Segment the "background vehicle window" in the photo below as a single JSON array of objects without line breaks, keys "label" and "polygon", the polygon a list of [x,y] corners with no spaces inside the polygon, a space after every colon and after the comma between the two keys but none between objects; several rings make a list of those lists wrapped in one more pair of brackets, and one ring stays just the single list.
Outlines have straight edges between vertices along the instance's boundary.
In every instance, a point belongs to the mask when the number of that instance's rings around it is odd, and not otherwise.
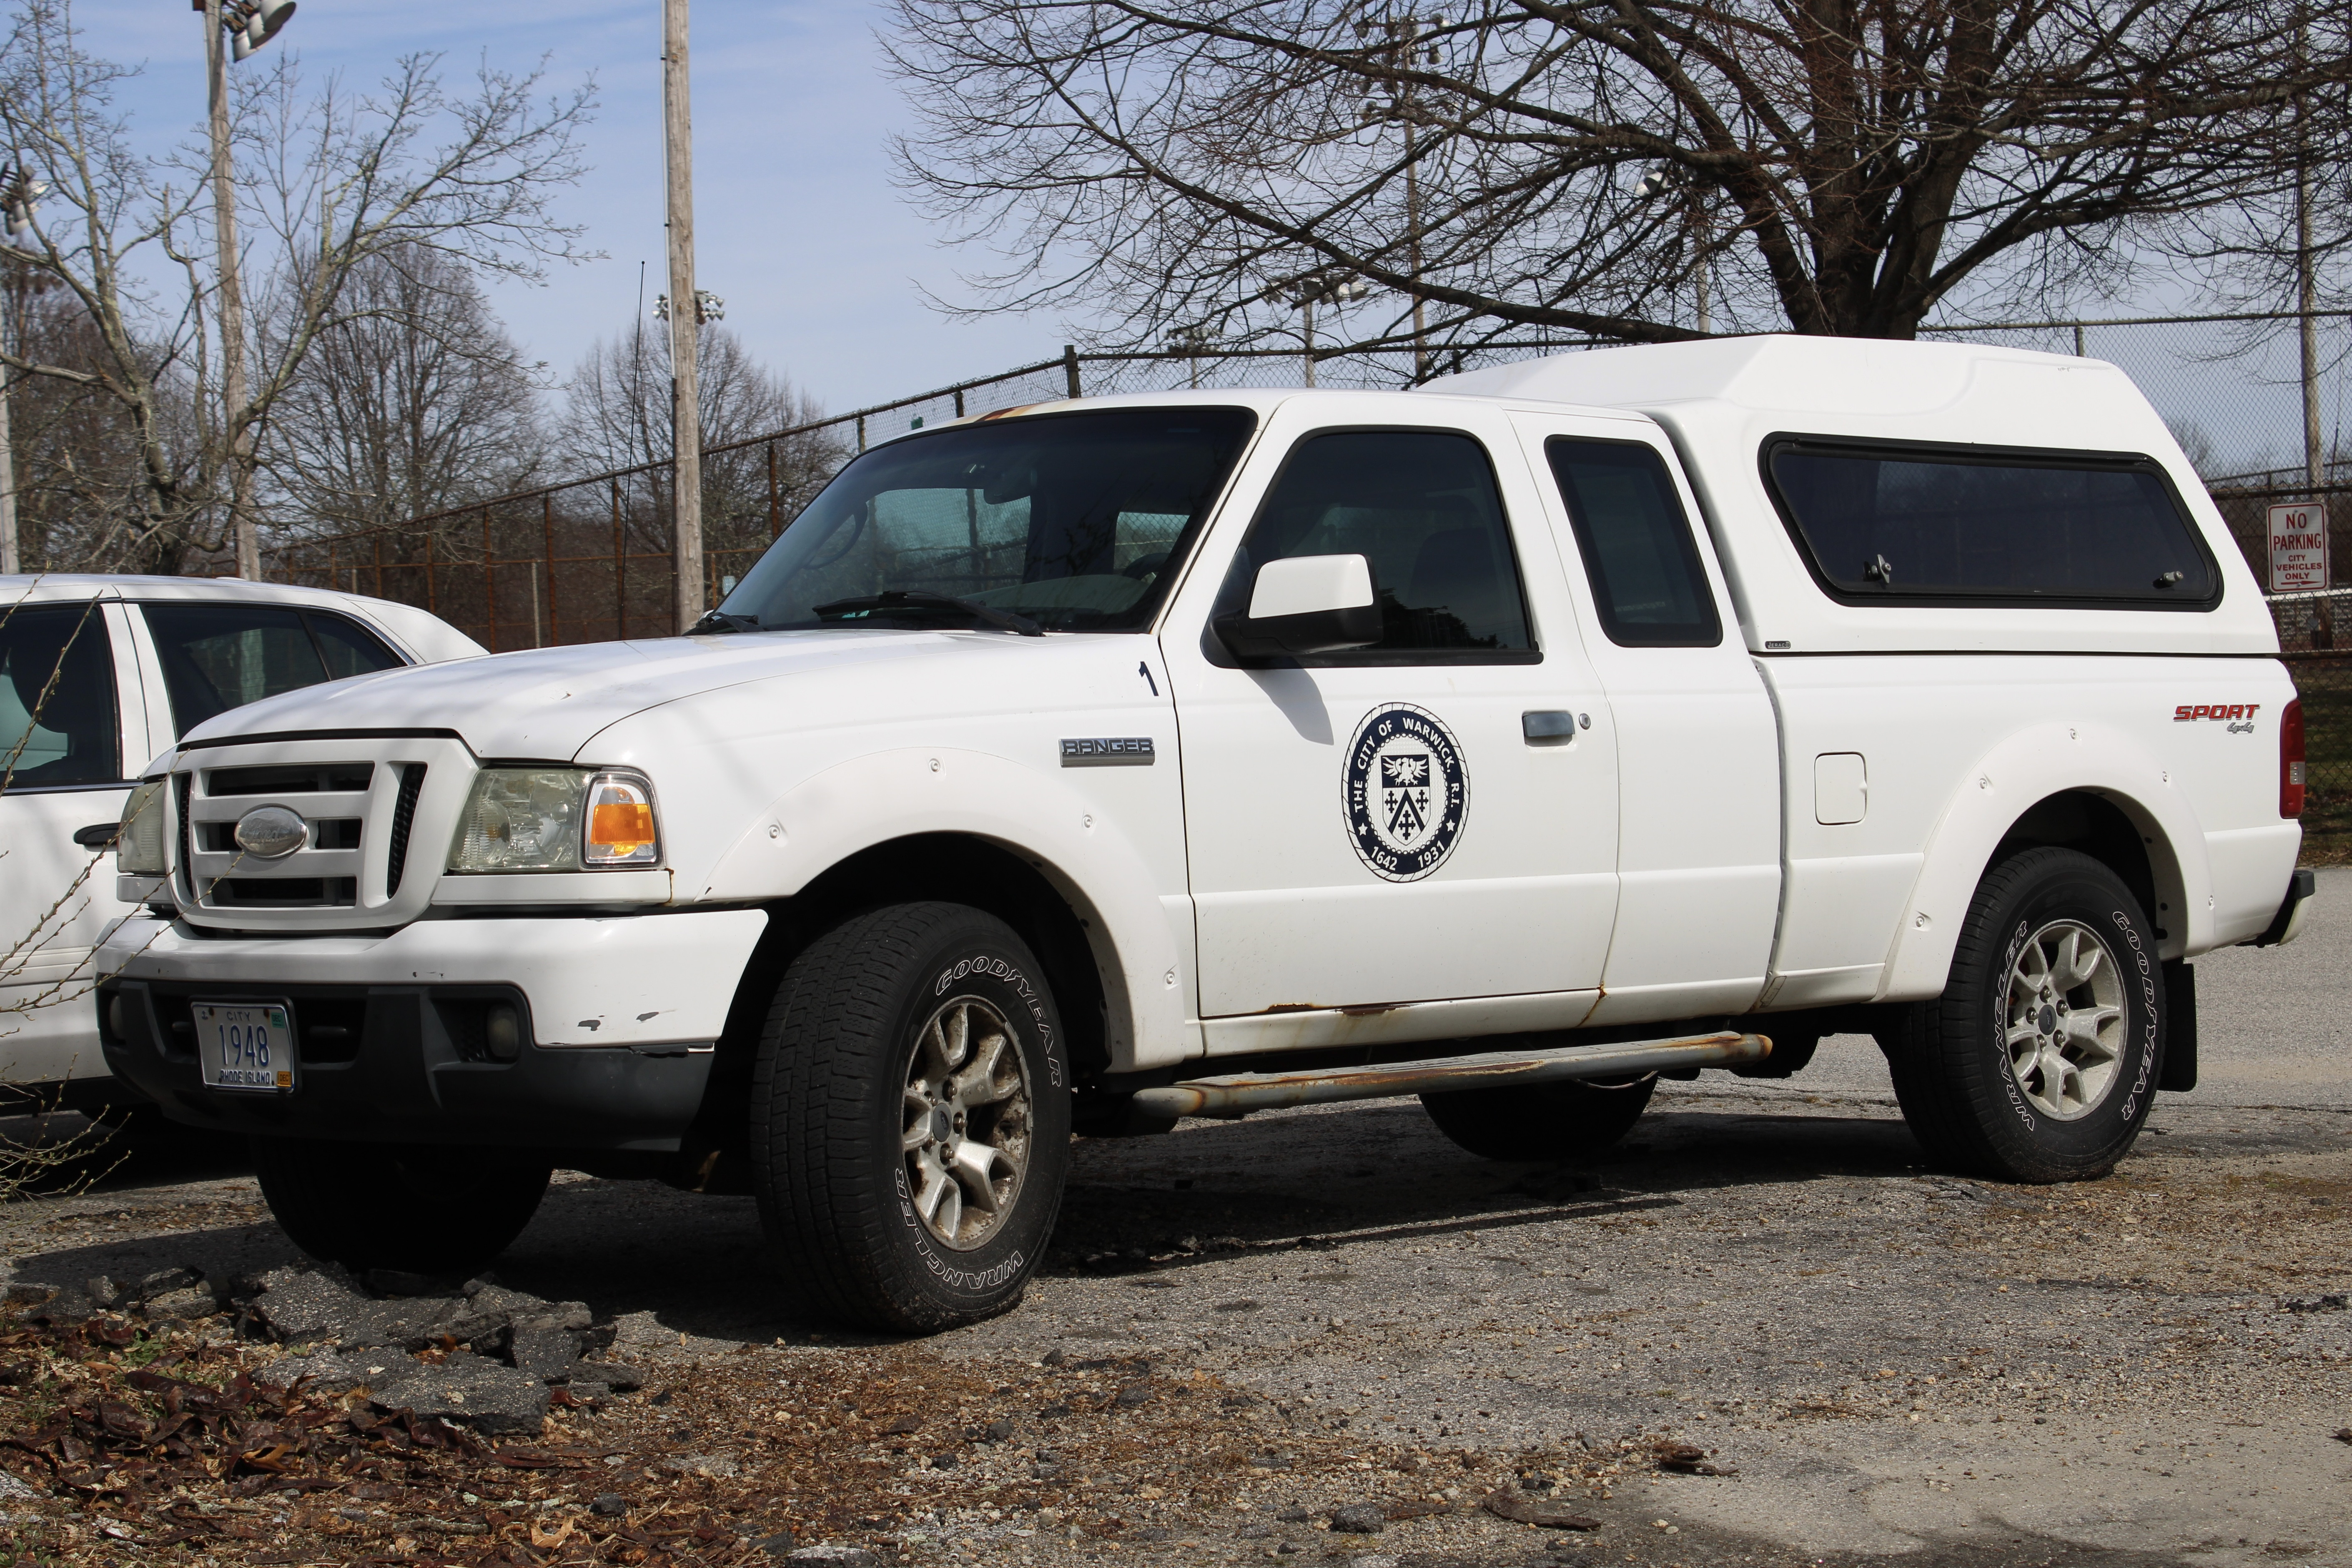
[{"label": "background vehicle window", "polygon": [[403,666],[404,661],[377,637],[359,625],[336,615],[305,611],[304,616],[316,638],[329,679],[341,679]]},{"label": "background vehicle window", "polygon": [[1569,513],[1605,633],[1619,646],[1714,647],[1722,641],[1720,622],[1688,522],[1661,455],[1646,444],[1561,438],[1547,441],[1546,454]]},{"label": "background vehicle window", "polygon": [[16,608],[0,626],[0,770],[9,789],[112,783],[121,780],[119,718],[110,637],[102,613],[96,605],[74,605]]},{"label": "background vehicle window", "polygon": [[1338,431],[1311,437],[1296,446],[1235,557],[1213,613],[1246,609],[1258,568],[1268,562],[1301,556],[1355,553],[1367,557],[1384,617],[1384,638],[1374,647],[1326,656],[1316,662],[1382,661],[1402,653],[1476,658],[1533,651],[1514,551],[1490,462],[1477,440],[1444,430]]},{"label": "background vehicle window", "polygon": [[2148,462],[2105,461],[2066,454],[1979,459],[1939,453],[1851,447],[1797,438],[1776,442],[1768,450],[1768,468],[1779,502],[1822,577],[1838,593],[1860,598],[1938,596],[2196,604],[2210,603],[2216,586],[2213,565],[2160,471]]},{"label": "background vehicle window", "polygon": [[895,592],[939,595],[1011,611],[1058,631],[1130,631],[1149,625],[1189,534],[1216,498],[1255,420],[1246,408],[1192,407],[1071,414],[962,426],[892,443],[856,458],[793,522],[724,601],[726,612],[752,617],[761,629],[816,626],[939,624],[935,612],[877,605],[818,616],[815,609]]},{"label": "background vehicle window", "polygon": [[402,661],[371,634],[341,617],[277,606],[185,604],[152,604],[142,606],[162,665],[177,735],[232,708],[330,679],[398,666]]}]

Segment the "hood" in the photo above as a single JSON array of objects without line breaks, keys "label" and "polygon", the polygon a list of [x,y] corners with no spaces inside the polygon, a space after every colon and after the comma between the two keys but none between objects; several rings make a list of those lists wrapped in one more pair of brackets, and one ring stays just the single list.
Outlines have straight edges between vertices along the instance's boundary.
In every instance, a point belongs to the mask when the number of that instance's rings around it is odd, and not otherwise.
[{"label": "hood", "polygon": [[624,719],[671,701],[772,677],[887,661],[952,657],[973,637],[1003,634],[868,628],[706,636],[562,647],[395,669],[303,689],[235,709],[193,730],[181,745],[297,733],[417,731],[455,731],[478,757],[517,761],[568,761],[597,732]]}]

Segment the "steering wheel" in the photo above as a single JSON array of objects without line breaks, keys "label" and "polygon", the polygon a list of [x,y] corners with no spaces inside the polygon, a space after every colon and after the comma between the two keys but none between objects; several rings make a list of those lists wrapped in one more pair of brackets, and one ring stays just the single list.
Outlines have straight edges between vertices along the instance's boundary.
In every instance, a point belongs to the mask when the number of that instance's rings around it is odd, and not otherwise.
[{"label": "steering wheel", "polygon": [[1139,558],[1122,570],[1121,576],[1140,581],[1156,574],[1170,560],[1171,551],[1161,551]]}]

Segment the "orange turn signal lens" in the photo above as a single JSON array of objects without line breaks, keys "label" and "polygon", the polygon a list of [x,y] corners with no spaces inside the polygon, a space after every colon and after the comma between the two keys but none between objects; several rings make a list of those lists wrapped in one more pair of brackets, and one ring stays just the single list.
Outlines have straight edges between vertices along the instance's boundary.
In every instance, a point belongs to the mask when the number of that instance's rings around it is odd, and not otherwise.
[{"label": "orange turn signal lens", "polygon": [[601,774],[592,781],[584,859],[588,865],[605,867],[648,866],[659,863],[658,826],[648,784],[642,779],[626,775]]}]

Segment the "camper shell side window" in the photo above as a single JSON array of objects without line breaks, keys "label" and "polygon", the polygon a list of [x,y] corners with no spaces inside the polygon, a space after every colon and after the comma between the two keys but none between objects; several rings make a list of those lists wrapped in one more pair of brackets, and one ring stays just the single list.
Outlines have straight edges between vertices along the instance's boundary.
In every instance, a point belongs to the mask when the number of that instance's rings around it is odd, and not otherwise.
[{"label": "camper shell side window", "polygon": [[1759,456],[1765,486],[1816,583],[1836,602],[1858,606],[1879,604],[2210,610],[2221,601],[2221,574],[2204,540],[2161,464],[2139,455],[1776,434],[1764,439]]}]

